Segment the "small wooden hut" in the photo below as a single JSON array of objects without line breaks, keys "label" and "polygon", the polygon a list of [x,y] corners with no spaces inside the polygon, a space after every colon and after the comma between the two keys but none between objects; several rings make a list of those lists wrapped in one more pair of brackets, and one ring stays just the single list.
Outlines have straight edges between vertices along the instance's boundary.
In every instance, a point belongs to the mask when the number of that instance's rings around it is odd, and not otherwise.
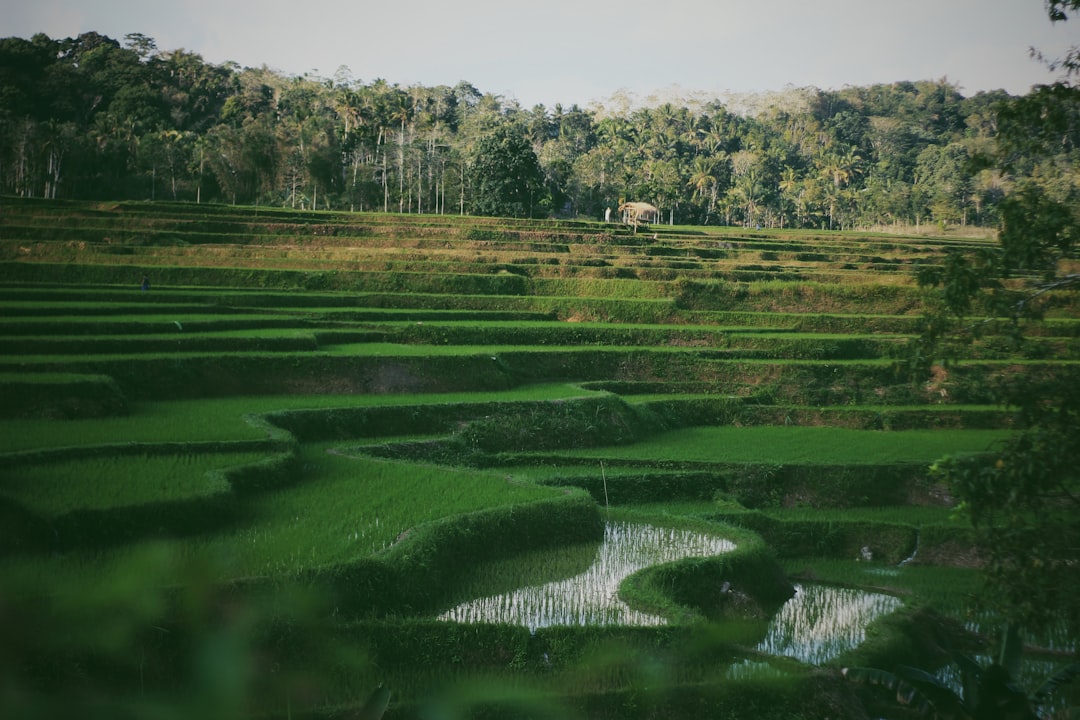
[{"label": "small wooden hut", "polygon": [[619,206],[618,210],[621,214],[624,223],[633,225],[636,231],[639,223],[643,223],[647,224],[655,221],[659,219],[659,209],[653,205],[643,202],[626,202]]}]

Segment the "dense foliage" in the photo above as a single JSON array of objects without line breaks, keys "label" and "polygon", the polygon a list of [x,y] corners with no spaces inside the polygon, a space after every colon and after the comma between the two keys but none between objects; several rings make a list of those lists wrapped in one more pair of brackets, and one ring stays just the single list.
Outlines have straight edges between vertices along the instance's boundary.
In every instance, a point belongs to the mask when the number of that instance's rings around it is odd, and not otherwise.
[{"label": "dense foliage", "polygon": [[474,147],[467,171],[476,186],[470,201],[471,211],[481,215],[512,217],[532,217],[545,214],[549,204],[542,170],[534,151],[526,138],[511,125],[500,125],[491,133],[480,138]]},{"label": "dense foliage", "polygon": [[[987,325],[997,319],[1010,321],[1014,342],[1024,343],[1028,325],[1071,298],[1080,287],[1080,264],[1076,255],[1080,238],[1080,206],[1075,179],[1080,175],[1080,98],[1078,50],[1075,46],[1061,59],[1047,64],[1061,73],[1058,79],[1013,102],[999,113],[999,166],[1004,174],[1026,165],[1034,171],[1018,181],[999,207],[1002,222],[999,247],[973,255],[952,253],[942,268],[920,272],[920,285],[934,288],[916,355],[923,372],[933,360],[958,356],[958,347],[977,341]],[[939,475],[949,481],[961,506],[982,539],[987,555],[987,576],[994,591],[989,600],[1014,625],[1031,631],[1061,622],[1074,636],[1080,627],[1080,604],[1076,568],[1080,555],[1075,517],[1080,500],[1080,446],[1080,400],[1074,383],[1004,383],[997,391],[998,401],[1018,409],[1020,434],[1002,446],[996,458],[965,462],[947,458],[936,466]],[[1051,21],[1063,21],[1080,9],[1079,0],[1047,0],[1046,5]]]},{"label": "dense foliage", "polygon": [[[748,98],[642,104],[618,97],[589,109],[539,106],[529,109],[463,82],[453,87],[397,86],[378,79],[367,83],[354,79],[344,66],[332,77],[288,77],[268,69],[212,64],[185,50],[160,51],[152,38],[132,33],[121,42],[90,31],[75,38],[0,38],[0,193],[53,198],[215,201],[312,208],[451,213],[503,213],[485,202],[483,179],[474,173],[477,147],[500,125],[531,145],[542,172],[544,201],[523,212],[600,218],[622,200],[646,200],[658,206],[668,222],[816,227],[865,227],[926,222],[996,225],[1000,201],[1020,176],[1063,197],[1076,193],[1078,180],[1051,157],[1034,161],[1021,153],[1008,171],[979,160],[998,153],[999,112],[1022,101],[1000,91],[965,96],[944,79],[826,91],[804,88]],[[1011,116],[1024,123],[1022,105]]]}]

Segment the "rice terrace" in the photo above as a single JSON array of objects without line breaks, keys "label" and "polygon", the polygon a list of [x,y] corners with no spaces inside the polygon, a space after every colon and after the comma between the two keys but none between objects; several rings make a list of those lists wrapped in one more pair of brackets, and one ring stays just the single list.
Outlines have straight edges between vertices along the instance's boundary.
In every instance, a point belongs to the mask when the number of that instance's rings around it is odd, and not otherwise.
[{"label": "rice terrace", "polygon": [[[1080,308],[1067,292],[1019,345],[1004,324],[992,324],[928,380],[913,381],[899,369],[921,327],[925,297],[915,271],[942,266],[951,250],[990,247],[996,239],[935,231],[912,235],[435,215],[316,211],[168,202],[88,202],[0,198],[0,579],[16,592],[0,594],[5,679],[0,701],[31,718],[91,707],[91,716],[326,718],[859,718],[896,712],[892,692],[850,680],[841,668],[947,667],[950,650],[994,655],[980,569],[985,561],[945,484],[930,470],[938,460],[987,457],[1016,431],[1016,409],[998,403],[995,387],[1017,378],[1076,385],[1080,364]],[[1076,655],[1076,639],[1053,631],[1027,641],[1024,672],[1037,679]],[[1046,702],[1047,713],[1076,703],[1075,682]]]}]

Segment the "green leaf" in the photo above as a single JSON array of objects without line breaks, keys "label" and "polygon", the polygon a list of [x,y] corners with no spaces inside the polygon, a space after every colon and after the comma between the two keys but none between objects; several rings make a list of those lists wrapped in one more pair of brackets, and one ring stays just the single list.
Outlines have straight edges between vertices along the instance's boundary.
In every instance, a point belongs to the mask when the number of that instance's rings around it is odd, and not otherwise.
[{"label": "green leaf", "polygon": [[1044,681],[1031,697],[1032,705],[1041,705],[1046,704],[1060,686],[1065,685],[1080,676],[1080,663],[1074,663],[1058,671]]}]

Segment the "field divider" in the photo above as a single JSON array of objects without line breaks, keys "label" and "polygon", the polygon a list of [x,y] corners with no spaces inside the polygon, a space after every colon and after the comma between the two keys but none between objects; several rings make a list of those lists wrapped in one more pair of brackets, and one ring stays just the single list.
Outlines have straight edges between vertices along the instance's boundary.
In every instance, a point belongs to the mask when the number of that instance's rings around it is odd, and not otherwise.
[{"label": "field divider", "polygon": [[736,525],[733,529],[739,539],[734,550],[711,557],[693,557],[643,568],[627,577],[619,586],[618,597],[636,610],[662,616],[676,624],[688,624],[726,619],[757,619],[770,616],[795,594],[795,590],[775,560],[770,549],[760,536]]},{"label": "field divider", "polygon": [[[516,553],[561,545],[601,540],[604,531],[600,510],[587,493],[577,489],[570,489],[557,497],[456,515],[420,524],[405,531],[389,547],[375,555],[330,565],[303,569],[296,573],[302,582],[329,587],[337,599],[339,612],[358,617],[400,617],[437,611],[447,605],[462,565],[509,557]],[[275,577],[254,577],[234,580],[234,587],[242,592],[276,584],[281,580]]]},{"label": "field divider", "polygon": [[[795,504],[812,507],[874,507],[904,504],[927,483],[928,462],[896,462],[864,465],[755,462],[723,462],[656,460],[646,461],[613,457],[562,455],[558,453],[504,453],[489,461],[500,467],[545,465],[554,462],[573,467],[605,463],[608,489],[614,504],[668,502],[682,500],[701,500],[730,499],[747,508],[776,507]],[[559,486],[574,486],[587,490],[598,503],[604,502],[601,476],[598,469],[595,474],[551,478],[544,483]]]},{"label": "field divider", "polygon": [[[62,552],[85,546],[101,547],[119,545],[147,537],[196,534],[226,525],[236,519],[242,496],[279,488],[294,483],[299,475],[298,444],[290,433],[274,426],[259,415],[247,415],[245,421],[268,432],[268,438],[260,440],[110,443],[89,446],[52,448],[0,454],[0,467],[13,468],[23,465],[109,457],[206,454],[266,453],[260,460],[213,470],[205,474],[206,486],[219,489],[204,495],[115,507],[72,510],[48,521],[17,502],[0,500],[0,512],[7,521],[19,525],[27,546],[21,550],[42,549]],[[0,543],[0,554],[11,549]]]},{"label": "field divider", "polygon": [[14,451],[0,454],[0,467],[7,468],[44,463],[84,459],[106,456],[170,455],[187,454],[211,454],[241,452],[266,452],[272,454],[295,454],[298,444],[291,433],[269,421],[264,414],[246,414],[243,421],[267,433],[267,438],[248,440],[230,440],[138,442],[134,441],[77,446],[65,446]]},{"label": "field divider", "polygon": [[239,452],[256,452],[260,451],[277,452],[283,451],[280,441],[268,439],[254,440],[151,442],[133,442],[107,443],[91,445],[58,447],[16,451],[0,454],[0,466],[8,468],[45,463],[87,459],[106,456],[144,456],[187,454],[213,454]]}]

